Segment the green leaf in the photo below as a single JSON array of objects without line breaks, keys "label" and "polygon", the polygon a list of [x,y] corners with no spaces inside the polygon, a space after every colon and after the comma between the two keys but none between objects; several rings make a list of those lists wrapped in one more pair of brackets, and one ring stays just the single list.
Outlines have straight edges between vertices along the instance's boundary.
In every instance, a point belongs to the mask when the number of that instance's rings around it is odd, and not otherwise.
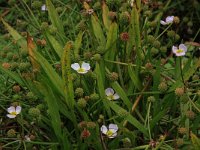
[{"label": "green leaf", "polygon": [[1,18],[1,20],[8,31],[14,39],[16,42],[17,40],[17,44],[19,44],[22,49],[27,50],[27,43],[25,39],[14,29],[7,23],[4,21],[5,20]]},{"label": "green leaf", "polygon": [[80,33],[78,34],[76,39],[74,43],[74,54],[75,56],[79,56],[80,46],[81,48],[82,39],[84,32],[80,31],[82,32],[78,32]]},{"label": "green leaf", "polygon": [[24,86],[25,85],[23,81],[19,75],[14,72],[8,70],[3,68],[4,67],[0,66],[0,71],[5,74],[6,74],[11,78],[16,81],[16,82],[22,86]]},{"label": "green leaf", "polygon": [[105,42],[105,37],[103,33],[103,31],[99,22],[98,18],[96,16],[92,15],[91,18],[92,27],[94,32],[94,34],[99,44],[103,46],[104,44],[105,46],[106,40]]},{"label": "green leaf", "polygon": [[118,83],[119,82],[114,82],[113,81],[112,86],[116,92],[120,97],[123,101],[125,105],[126,105],[129,110],[131,109],[132,104],[126,94],[126,93],[121,87]]},{"label": "green leaf", "polygon": [[132,82],[133,82],[134,86],[139,90],[143,89],[142,88],[142,85],[140,81],[138,76],[131,66],[128,66],[128,72]]},{"label": "green leaf", "polygon": [[104,25],[107,30],[109,30],[109,29],[111,22],[111,21],[108,16],[109,16],[109,9],[104,0],[102,3],[102,16]]},{"label": "green leaf", "polygon": [[46,31],[46,35],[45,33],[47,39],[49,42],[51,46],[52,46],[56,53],[59,57],[60,58],[61,58],[63,51],[63,46],[53,37],[55,36],[53,36],[47,32]]},{"label": "green leaf", "polygon": [[[128,114],[126,118],[123,120],[126,120],[134,126],[141,132],[145,134],[145,136],[149,137],[148,136],[148,133],[145,127],[135,118],[130,114]],[[113,110],[114,111],[117,113],[119,113],[120,110],[125,111],[127,111],[121,107],[114,102],[110,101],[107,100],[109,105]]]},{"label": "green leaf", "polygon": [[54,6],[51,1],[52,0],[46,0],[46,3],[48,11],[49,16],[52,23],[57,29],[58,30],[60,34],[64,35],[64,29],[62,23],[56,10]]},{"label": "green leaf", "polygon": [[110,118],[111,114],[111,112],[109,106],[108,107],[108,102],[106,101],[105,90],[104,86],[103,81],[102,73],[101,72],[99,63],[97,61],[95,71],[97,75],[97,84],[100,96],[102,100],[104,106]]},{"label": "green leaf", "polygon": [[193,146],[194,146],[194,150],[199,150],[200,148],[200,140],[196,135],[191,132],[190,134]]}]

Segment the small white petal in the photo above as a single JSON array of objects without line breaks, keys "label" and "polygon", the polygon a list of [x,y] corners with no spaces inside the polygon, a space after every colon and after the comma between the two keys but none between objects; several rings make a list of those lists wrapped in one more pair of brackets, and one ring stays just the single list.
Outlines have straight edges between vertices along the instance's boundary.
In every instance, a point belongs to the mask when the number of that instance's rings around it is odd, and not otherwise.
[{"label": "small white petal", "polygon": [[163,25],[167,25],[168,24],[164,21],[162,20],[159,22]]},{"label": "small white petal", "polygon": [[181,52],[183,53],[176,53],[176,56],[184,56],[185,54],[185,52]]},{"label": "small white petal", "polygon": [[110,96],[114,94],[114,90],[111,88],[107,88],[105,91],[106,96]]},{"label": "small white petal", "polygon": [[174,54],[175,53],[176,55],[176,51],[179,49],[175,46],[172,46],[172,50]]},{"label": "small white petal", "polygon": [[104,125],[102,125],[101,128],[101,132],[104,134],[106,134],[108,130],[106,126]]},{"label": "small white petal", "polygon": [[114,132],[112,136],[107,136],[110,138],[115,138],[117,136],[117,132],[115,132],[115,134]]},{"label": "small white petal", "polygon": [[15,115],[7,114],[7,117],[10,118],[15,118],[17,116]]},{"label": "small white petal", "polygon": [[47,9],[45,4],[44,3],[41,7],[42,12],[43,11],[46,11]]},{"label": "small white petal", "polygon": [[7,108],[8,113],[16,112],[15,111],[15,107],[13,106],[9,106],[11,107]]},{"label": "small white petal", "polygon": [[117,133],[118,128],[119,127],[115,124],[109,124],[109,130],[112,130],[114,134],[116,131]]},{"label": "small white petal", "polygon": [[166,25],[167,23],[165,21],[161,20],[160,22],[162,25]]},{"label": "small white petal", "polygon": [[166,23],[168,23],[168,24],[173,22],[174,18],[174,16],[168,16],[166,19]]},{"label": "small white petal", "polygon": [[77,63],[73,63],[75,64],[71,64],[71,68],[72,68],[77,71],[79,68],[80,70],[80,65]]},{"label": "small white petal", "polygon": [[118,94],[116,92],[113,96],[113,99],[116,100],[120,98]]},{"label": "small white petal", "polygon": [[16,114],[19,114],[21,111],[21,106],[17,106],[16,109]]},{"label": "small white petal", "polygon": [[181,49],[185,52],[187,52],[187,48],[184,44],[180,44],[179,47],[179,49]]},{"label": "small white petal", "polygon": [[81,66],[81,68],[82,68],[88,71],[89,69],[90,71],[90,64],[88,63],[83,62]]}]

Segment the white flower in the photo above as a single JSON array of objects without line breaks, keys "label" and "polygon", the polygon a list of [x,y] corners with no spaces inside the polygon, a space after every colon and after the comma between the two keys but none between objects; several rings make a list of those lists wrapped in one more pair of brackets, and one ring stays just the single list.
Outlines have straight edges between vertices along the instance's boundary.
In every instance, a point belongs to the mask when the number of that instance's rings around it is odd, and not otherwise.
[{"label": "white flower", "polygon": [[107,135],[108,138],[113,138],[117,136],[118,126],[115,124],[109,124],[109,127],[108,128],[104,125],[101,126],[101,132],[106,135]]},{"label": "white flower", "polygon": [[47,9],[46,5],[44,3],[41,7],[41,8],[42,11],[46,11]]},{"label": "white flower", "polygon": [[107,97],[108,100],[115,100],[119,99],[119,95],[117,93],[116,94],[112,88],[107,88],[105,91],[105,93]]},{"label": "white flower", "polygon": [[129,0],[129,3],[132,8],[133,6],[134,0]]},{"label": "white flower", "polygon": [[11,118],[15,118],[21,111],[21,106],[13,107],[15,106],[9,106],[11,107],[7,108],[7,110],[9,114],[7,114],[7,117]]},{"label": "white flower", "polygon": [[30,137],[27,135],[24,136],[24,137],[26,141],[31,141]]},{"label": "white flower", "polygon": [[80,65],[77,63],[71,64],[71,68],[72,68],[78,72],[78,73],[83,74],[87,73],[90,69],[90,64],[88,63],[83,62],[80,68]]},{"label": "white flower", "polygon": [[179,47],[173,46],[172,49],[173,53],[177,56],[184,56],[187,51],[187,47],[183,44],[180,44]]},{"label": "white flower", "polygon": [[162,20],[159,22],[163,25],[167,25],[173,23],[174,17],[175,16],[169,16],[165,19],[165,21]]}]

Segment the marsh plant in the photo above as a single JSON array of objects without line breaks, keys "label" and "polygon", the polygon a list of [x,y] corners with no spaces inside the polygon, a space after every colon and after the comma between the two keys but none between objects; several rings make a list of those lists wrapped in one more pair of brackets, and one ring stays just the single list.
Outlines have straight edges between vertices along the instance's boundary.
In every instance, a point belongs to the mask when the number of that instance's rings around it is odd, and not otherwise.
[{"label": "marsh plant", "polygon": [[116,0],[104,0],[100,1],[90,0],[42,0],[8,0],[1,9],[1,43],[0,55],[1,59],[0,72],[1,95],[0,112],[0,149],[27,149],[42,150],[50,149],[54,150],[89,149],[105,150],[112,149],[173,149],[200,149],[199,131],[200,127],[200,68],[199,49],[200,45],[198,40],[200,31],[199,26],[200,19],[199,14],[200,4],[197,0],[189,1],[180,1]]}]

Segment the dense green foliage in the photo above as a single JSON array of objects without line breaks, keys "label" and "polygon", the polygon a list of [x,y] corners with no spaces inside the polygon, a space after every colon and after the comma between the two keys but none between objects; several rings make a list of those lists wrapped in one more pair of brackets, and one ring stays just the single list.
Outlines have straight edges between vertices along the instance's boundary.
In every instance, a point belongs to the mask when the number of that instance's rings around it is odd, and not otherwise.
[{"label": "dense green foliage", "polygon": [[[107,0],[103,1],[91,0],[33,0],[9,0],[8,2],[0,1],[0,11],[1,15],[0,22],[0,102],[0,149],[54,150],[87,149],[120,149],[124,148],[131,149],[165,149],[169,150],[178,149],[186,150],[191,149],[200,150],[200,123],[200,61],[199,57],[200,49],[199,37],[200,9],[200,3],[196,0],[187,1],[183,0],[152,1],[144,0]],[[110,123],[118,127],[116,137],[113,130],[103,130],[104,125],[108,127]],[[9,112],[9,106],[21,107],[21,111]],[[174,19],[170,22],[164,19],[169,17]],[[85,66],[76,67],[79,64],[85,64]],[[14,114],[14,119],[8,116]],[[160,23],[162,19],[166,24]]]}]

